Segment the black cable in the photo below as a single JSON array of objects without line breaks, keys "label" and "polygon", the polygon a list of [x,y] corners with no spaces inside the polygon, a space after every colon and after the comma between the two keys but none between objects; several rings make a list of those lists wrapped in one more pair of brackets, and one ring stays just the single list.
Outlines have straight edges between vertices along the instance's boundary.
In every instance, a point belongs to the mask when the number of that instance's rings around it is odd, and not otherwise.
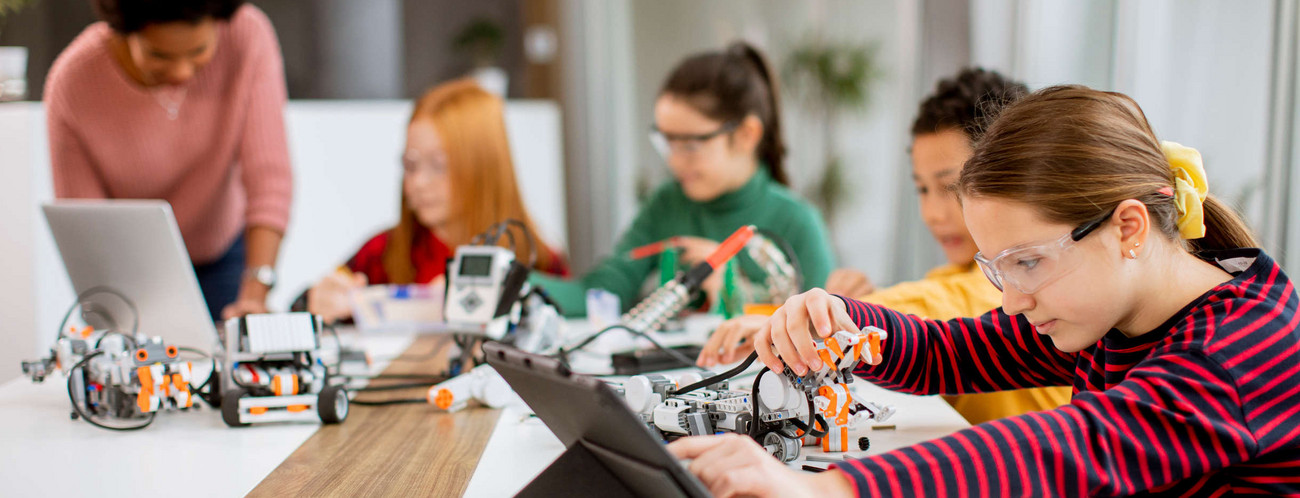
[{"label": "black cable", "polygon": [[323,324],[323,328],[330,332],[336,341],[336,347],[340,353],[340,359],[343,346],[341,340],[334,323],[326,323],[328,324]]},{"label": "black cable", "polygon": [[752,419],[749,432],[749,436],[757,441],[759,440],[759,434],[762,423],[760,416],[760,412],[761,400],[759,396],[761,380],[763,375],[771,371],[766,365],[759,372],[755,378],[751,391],[751,398],[753,406],[752,413]]},{"label": "black cable", "polygon": [[[822,415],[812,411],[811,399],[809,403],[810,415],[809,422],[806,423],[797,419],[791,419],[792,425],[801,430],[807,435],[818,438],[828,435],[828,425]],[[823,429],[816,429],[819,422]]]},{"label": "black cable", "polygon": [[482,244],[487,245],[497,245],[503,234],[507,237],[512,252],[517,252],[517,245],[513,233],[508,230],[511,225],[517,226],[524,233],[529,245],[529,268],[535,267],[537,262],[538,248],[537,237],[527,225],[518,219],[508,218],[491,225],[481,233],[471,238],[470,245]]},{"label": "black cable", "polygon": [[534,268],[537,262],[538,248],[538,239],[525,223],[517,219],[508,218],[501,223],[508,225],[516,225],[525,235],[528,241],[530,251],[529,268]]},{"label": "black cable", "polygon": [[337,375],[338,377],[351,380],[372,380],[395,379],[405,379],[409,380],[418,379],[422,379],[432,381],[446,380],[448,376],[439,374],[381,374],[377,375]]},{"label": "black cable", "polygon": [[84,377],[84,365],[91,359],[103,354],[103,351],[94,351],[83,358],[69,370],[67,385],[67,390],[69,395],[69,399],[73,407],[75,412],[78,416],[94,426],[109,430],[118,431],[132,431],[142,429],[150,425],[156,416],[156,412],[150,412],[146,420],[141,424],[134,426],[126,426],[122,427],[106,425],[96,421],[90,415],[85,413],[77,402],[74,392],[74,380],[78,370],[82,371]]},{"label": "black cable", "polygon": [[[509,245],[509,249],[512,253],[517,251],[517,243],[513,234],[513,232],[509,231],[509,225],[501,225],[500,233],[504,234],[507,238]],[[500,237],[498,235],[498,240]]]},{"label": "black cable", "polygon": [[[133,339],[138,333],[140,316],[138,309],[134,302],[121,292],[108,286],[96,286],[85,290],[79,294],[72,306],[68,309],[60,323],[56,337],[63,337],[63,329],[67,324],[72,314],[88,297],[99,294],[108,294],[116,296],[126,304],[133,314],[133,324],[130,335]],[[113,328],[116,329],[116,323]]]},{"label": "black cable", "polygon": [[355,389],[349,389],[349,391],[356,392],[377,392],[399,390],[418,388],[428,388],[436,385],[441,382],[430,381],[426,382],[397,384],[378,386],[371,386]]},{"label": "black cable", "polygon": [[539,286],[532,286],[528,295],[536,295],[546,304],[555,308],[557,313],[562,317],[564,314],[563,308],[555,301],[546,290]]},{"label": "black cable", "polygon": [[[212,366],[208,376],[203,383],[196,387],[191,384],[189,387],[191,393],[199,393],[211,383],[213,377],[217,375],[217,362],[215,357],[209,354],[195,348],[180,346],[177,350],[198,354],[210,360]],[[212,402],[204,397],[198,396],[211,406]]]},{"label": "black cable", "polygon": [[360,406],[387,406],[405,404],[424,404],[428,402],[425,398],[410,398],[408,399],[399,399],[380,401],[352,400],[351,399],[350,404]]},{"label": "black cable", "polygon": [[685,394],[710,385],[733,378],[749,368],[757,358],[757,353],[751,353],[741,364],[727,371],[688,385],[681,388],[675,391],[675,395]]},{"label": "black cable", "polygon": [[685,366],[702,370],[706,369],[695,364],[694,360],[675,350],[666,347],[648,335],[640,331],[635,330],[622,324],[615,324],[607,327],[588,337],[573,347],[567,348],[561,347],[555,356],[563,362],[568,363],[567,357],[570,353],[580,350],[588,345],[602,335],[612,330],[620,329],[625,330],[638,337],[646,339],[655,347]]}]

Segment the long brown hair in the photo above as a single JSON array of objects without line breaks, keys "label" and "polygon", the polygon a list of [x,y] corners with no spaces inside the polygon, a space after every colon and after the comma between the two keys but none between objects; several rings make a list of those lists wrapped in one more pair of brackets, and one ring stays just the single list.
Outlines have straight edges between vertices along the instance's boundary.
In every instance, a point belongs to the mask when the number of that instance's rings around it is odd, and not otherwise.
[{"label": "long brown hair", "polygon": [[738,122],[752,113],[763,123],[763,134],[756,151],[758,158],[765,164],[772,179],[787,187],[789,183],[784,167],[786,148],[782,138],[778,79],[767,59],[758,49],[742,40],[729,45],[725,51],[708,52],[692,55],[678,64],[665,81],[659,94],[682,98],[694,109],[711,119],[722,122]]},{"label": "long brown hair", "polygon": [[955,189],[964,197],[995,197],[1030,204],[1050,221],[1078,226],[1114,210],[1123,200],[1132,199],[1145,203],[1155,227],[1171,241],[1182,241],[1184,249],[1193,252],[1258,246],[1249,228],[1233,210],[1210,194],[1204,202],[1205,238],[1183,241],[1176,226],[1179,215],[1173,197],[1159,192],[1174,185],[1174,177],[1158,141],[1143,112],[1132,99],[1120,93],[1099,91],[1081,86],[1057,86],[1040,90],[1005,108],[977,144],[973,155],[965,164]]},{"label": "long brown hair", "polygon": [[[519,220],[534,235],[537,247],[530,247],[529,238],[517,227],[513,227],[517,259],[522,262],[528,261],[531,249],[537,252],[536,270],[556,272],[556,257],[542,240],[525,208],[517,186],[504,120],[504,103],[469,79],[459,79],[437,86],[428,91],[417,101],[409,123],[427,120],[433,124],[446,153],[451,196],[450,222],[442,242],[451,248],[470,243],[472,238],[496,223],[509,219]],[[417,235],[428,229],[420,224],[403,191],[400,221],[391,231],[382,259],[384,269],[392,283],[411,283],[416,275],[410,252]]]}]

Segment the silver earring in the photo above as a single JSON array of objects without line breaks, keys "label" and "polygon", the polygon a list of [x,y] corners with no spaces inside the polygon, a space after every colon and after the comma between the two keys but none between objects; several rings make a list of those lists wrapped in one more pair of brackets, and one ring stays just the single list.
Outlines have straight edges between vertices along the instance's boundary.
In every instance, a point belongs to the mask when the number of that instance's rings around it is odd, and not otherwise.
[{"label": "silver earring", "polygon": [[1130,259],[1137,259],[1137,256],[1134,250],[1132,249],[1131,248],[1128,252]]},{"label": "silver earring", "polygon": [[1140,247],[1141,243],[1139,242],[1135,242],[1135,248],[1138,247]]}]

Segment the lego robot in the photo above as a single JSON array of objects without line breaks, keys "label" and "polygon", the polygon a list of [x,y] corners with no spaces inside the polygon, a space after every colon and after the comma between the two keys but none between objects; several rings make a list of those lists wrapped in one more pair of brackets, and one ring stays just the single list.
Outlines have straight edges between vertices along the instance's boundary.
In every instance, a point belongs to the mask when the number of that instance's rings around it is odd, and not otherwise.
[{"label": "lego robot", "polygon": [[[824,366],[801,377],[788,368],[776,375],[764,367],[750,392],[730,389],[727,380],[691,372],[675,382],[664,375],[640,375],[629,378],[622,387],[625,400],[649,427],[666,439],[729,432],[747,434],[754,438],[779,460],[786,462],[795,461],[804,443],[819,444],[827,452],[849,451],[849,431],[868,421],[882,422],[894,415],[895,407],[854,399],[847,385],[853,381],[852,370],[859,360],[877,364],[880,357],[880,342],[886,338],[885,331],[872,327],[858,331],[839,331],[816,346]],[[743,371],[751,361],[732,372]]]},{"label": "lego robot", "polygon": [[98,427],[116,430],[134,430],[147,426],[158,412],[172,410],[186,410],[193,407],[197,389],[192,388],[193,370],[191,362],[181,359],[179,348],[164,343],[161,338],[135,338],[115,332],[97,331],[90,327],[70,327],[56,342],[46,359],[22,363],[23,373],[36,382],[41,382],[56,369],[61,370],[68,380],[68,391],[72,408],[71,419],[81,418]]},{"label": "lego robot", "polygon": [[328,424],[341,423],[348,416],[349,400],[345,386],[330,383],[330,376],[321,359],[320,337],[323,327],[319,317],[306,313],[250,315],[225,322],[220,384],[229,389],[223,393],[221,403],[223,421],[232,428],[255,423],[294,421],[318,421]]}]

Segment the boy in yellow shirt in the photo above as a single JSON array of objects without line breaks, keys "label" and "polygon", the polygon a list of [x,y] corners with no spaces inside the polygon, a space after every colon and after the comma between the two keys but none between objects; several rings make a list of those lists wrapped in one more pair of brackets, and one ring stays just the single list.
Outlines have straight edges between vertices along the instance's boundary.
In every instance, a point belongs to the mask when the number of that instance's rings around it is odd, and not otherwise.
[{"label": "boy in yellow shirt", "polygon": [[[974,257],[978,250],[966,228],[959,202],[947,188],[957,179],[963,164],[973,153],[972,145],[1001,107],[1028,93],[1027,86],[982,69],[965,69],[953,78],[940,81],[934,93],[923,102],[912,128],[912,167],[923,220],[943,250],[948,263],[928,272],[923,279],[876,290],[865,275],[854,269],[840,269],[831,274],[826,283],[827,292],[849,296],[926,318],[943,319],[978,316],[1001,305],[1001,295],[975,264]],[[1071,391],[1067,386],[951,396],[944,396],[970,423],[975,424],[1032,411],[1051,409],[1069,402]],[[708,366],[736,361],[754,349],[749,340],[767,320],[767,316],[748,315],[724,322],[708,340],[698,360],[699,365]]]}]

